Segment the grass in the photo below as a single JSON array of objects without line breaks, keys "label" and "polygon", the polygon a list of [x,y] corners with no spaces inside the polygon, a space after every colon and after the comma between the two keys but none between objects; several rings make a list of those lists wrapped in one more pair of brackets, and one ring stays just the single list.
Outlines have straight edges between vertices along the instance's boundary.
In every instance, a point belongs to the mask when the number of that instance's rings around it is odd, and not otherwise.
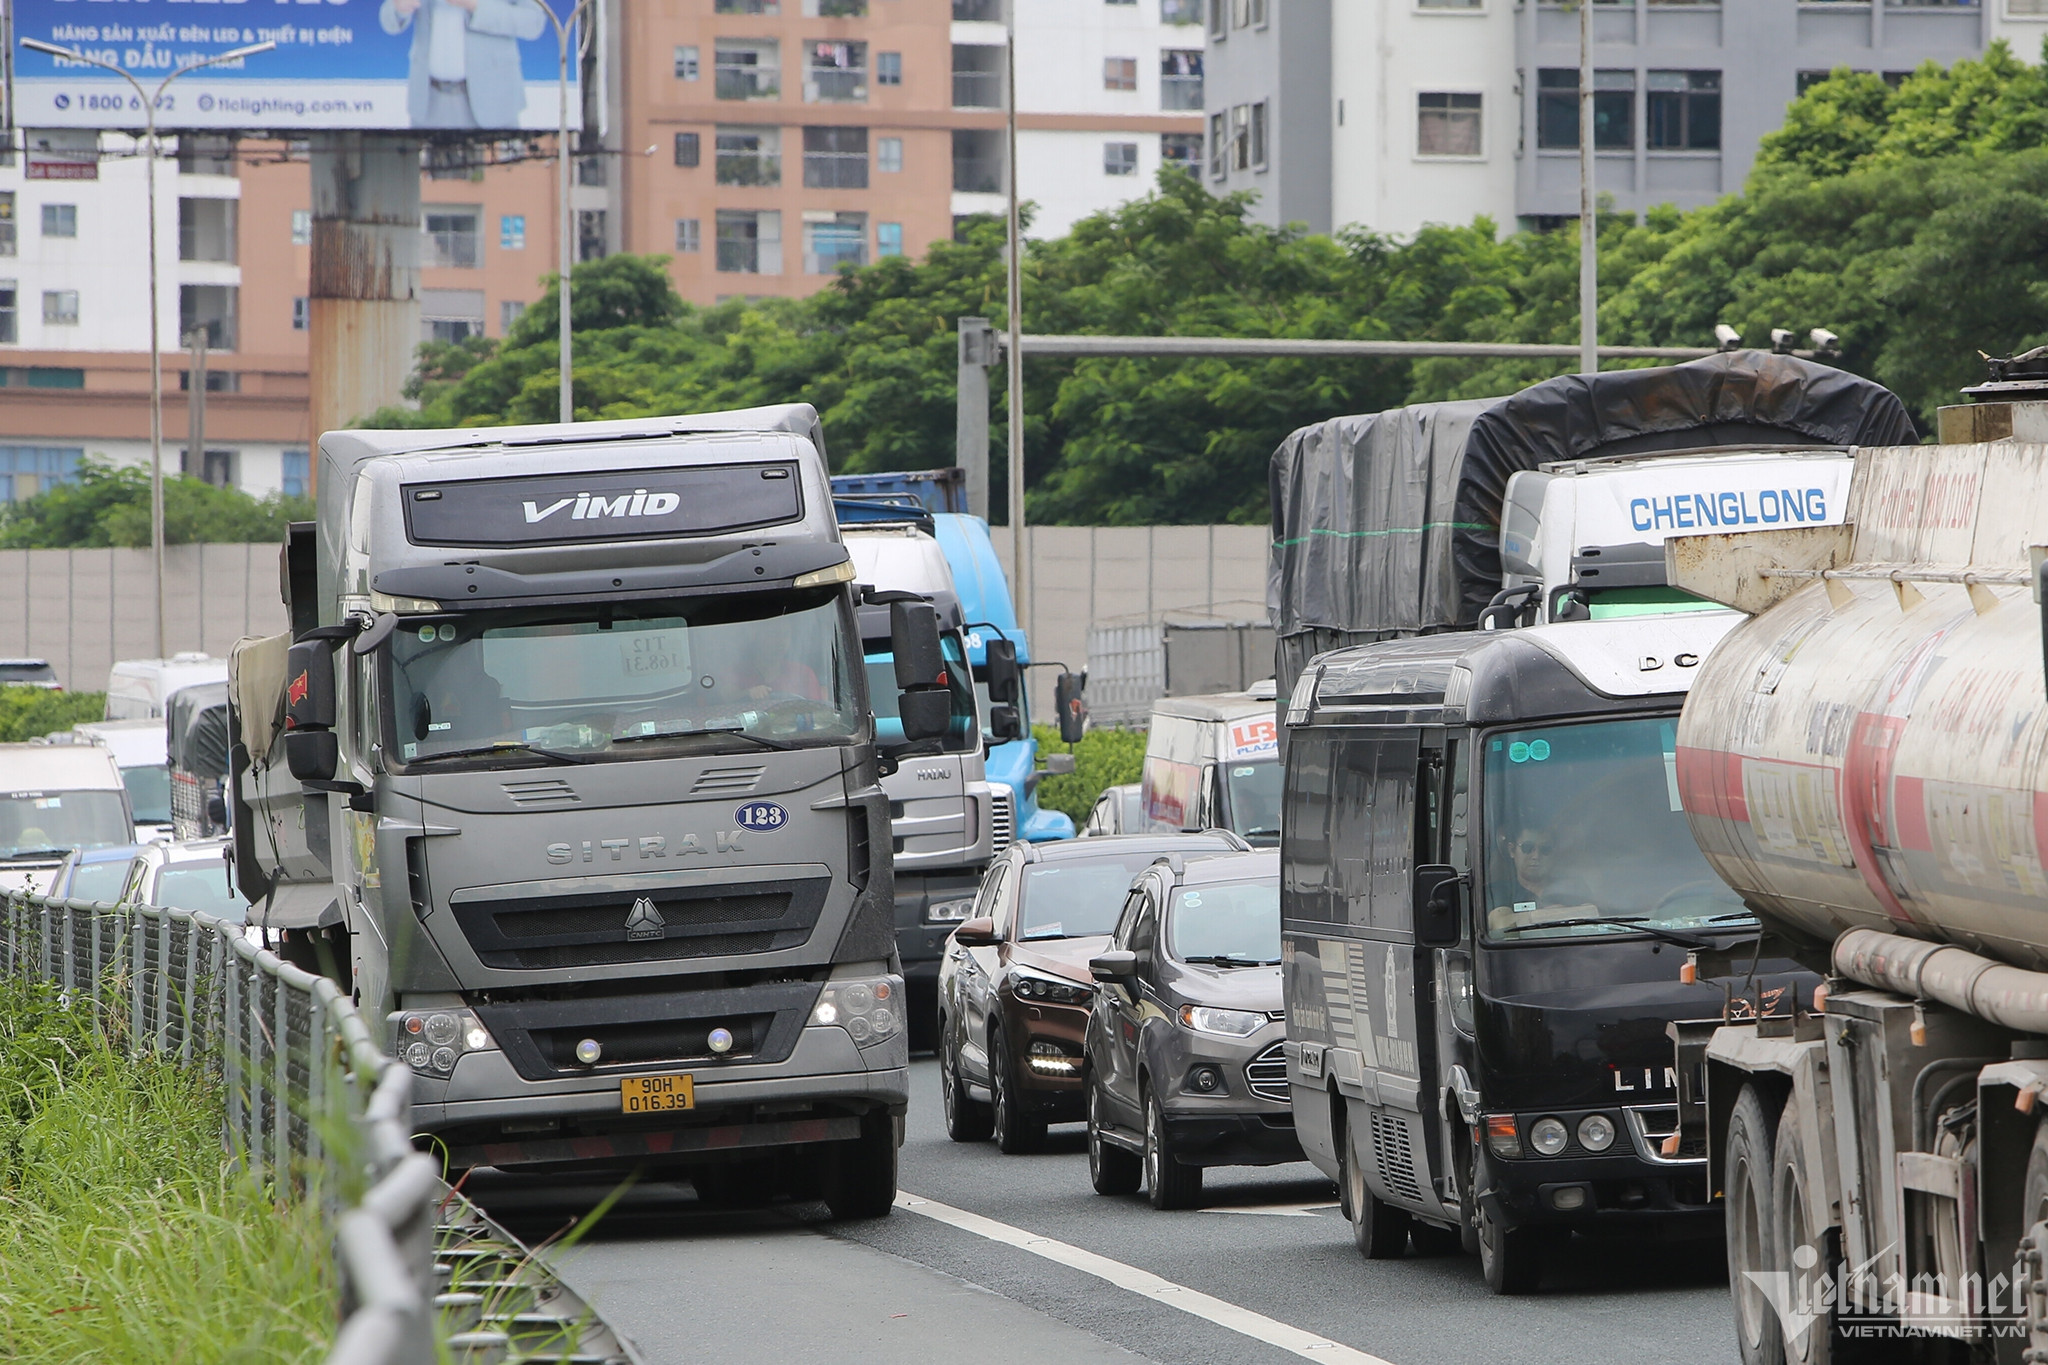
[{"label": "grass", "polygon": [[310,1202],[283,1201],[223,1161],[221,1092],[202,1070],[117,1054],[95,1029],[86,1008],[66,1008],[51,987],[0,978],[0,1360],[15,1362],[214,1362],[315,1360],[326,1354],[334,1333],[334,1290],[318,1208]]}]

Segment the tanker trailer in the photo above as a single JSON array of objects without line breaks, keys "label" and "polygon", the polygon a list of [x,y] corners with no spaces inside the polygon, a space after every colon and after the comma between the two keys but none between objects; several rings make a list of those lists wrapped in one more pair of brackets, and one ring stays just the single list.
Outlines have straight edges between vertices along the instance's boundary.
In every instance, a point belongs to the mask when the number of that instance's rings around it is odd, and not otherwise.
[{"label": "tanker trailer", "polygon": [[[1783,951],[1826,977],[1790,1016],[1673,1027],[1682,1087],[1704,1086],[1711,1187],[1725,1198],[1731,1292],[1744,1365],[1826,1361],[1874,1338],[1871,1359],[2047,1359],[2048,1104],[2048,919],[2048,753],[2037,544],[2048,537],[2048,446],[2010,438],[2048,424],[2048,402],[1999,402],[1943,411],[1942,430],[1976,442],[1857,451],[1845,526],[1685,538],[1666,542],[1671,584],[1751,613],[1703,663],[1678,724],[1676,771],[1682,805],[1707,862],[1763,921],[1765,941],[1722,958]],[[1741,976],[1741,964],[1694,953],[1685,977]]]}]

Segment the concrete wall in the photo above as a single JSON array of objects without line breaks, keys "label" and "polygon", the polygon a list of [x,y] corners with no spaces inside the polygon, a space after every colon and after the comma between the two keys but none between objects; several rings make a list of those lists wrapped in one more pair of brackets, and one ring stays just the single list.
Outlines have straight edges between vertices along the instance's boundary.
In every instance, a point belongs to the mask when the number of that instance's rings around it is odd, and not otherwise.
[{"label": "concrete wall", "polygon": [[[103,690],[113,661],[155,656],[155,616],[150,552],[146,549],[81,549],[73,550],[0,550],[0,657],[40,657],[50,660],[67,690]],[[278,633],[286,627],[278,586],[278,546],[269,543],[168,546],[166,550],[166,651],[199,650],[222,657],[240,636]]]}]

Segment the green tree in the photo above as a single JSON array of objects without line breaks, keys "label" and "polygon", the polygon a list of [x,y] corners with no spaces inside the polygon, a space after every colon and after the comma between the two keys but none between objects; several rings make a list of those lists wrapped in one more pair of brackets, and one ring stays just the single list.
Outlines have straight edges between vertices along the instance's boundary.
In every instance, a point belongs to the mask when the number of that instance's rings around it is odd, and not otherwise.
[{"label": "green tree", "polygon": [[99,692],[66,692],[21,685],[0,685],[0,743],[24,742],[53,732],[69,730],[74,724],[102,719],[106,694]]},{"label": "green tree", "polygon": [[[88,460],[81,462],[75,482],[53,485],[35,496],[0,506],[0,548],[138,547],[150,545],[150,483],[147,469]],[[237,489],[218,487],[194,478],[175,476],[164,479],[165,537],[167,543],[208,543],[282,540],[287,522],[311,519],[314,513],[311,499],[276,495],[259,499]]]}]

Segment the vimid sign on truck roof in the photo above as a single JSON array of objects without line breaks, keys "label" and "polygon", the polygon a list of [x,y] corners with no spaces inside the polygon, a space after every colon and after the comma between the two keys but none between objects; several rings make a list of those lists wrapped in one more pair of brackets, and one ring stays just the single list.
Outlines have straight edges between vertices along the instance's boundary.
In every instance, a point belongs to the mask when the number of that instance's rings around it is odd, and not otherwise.
[{"label": "vimid sign on truck roof", "polygon": [[[472,8],[430,0],[13,0],[14,37],[51,43],[118,66],[150,91],[179,67],[241,47],[271,41],[276,48],[184,75],[161,94],[157,114],[159,129],[495,131],[556,128],[558,53],[555,26],[541,0],[476,0]],[[13,99],[16,124],[31,128],[142,129],[142,101],[127,81],[105,70],[17,46]],[[578,62],[570,61],[570,126],[579,126]]]}]

